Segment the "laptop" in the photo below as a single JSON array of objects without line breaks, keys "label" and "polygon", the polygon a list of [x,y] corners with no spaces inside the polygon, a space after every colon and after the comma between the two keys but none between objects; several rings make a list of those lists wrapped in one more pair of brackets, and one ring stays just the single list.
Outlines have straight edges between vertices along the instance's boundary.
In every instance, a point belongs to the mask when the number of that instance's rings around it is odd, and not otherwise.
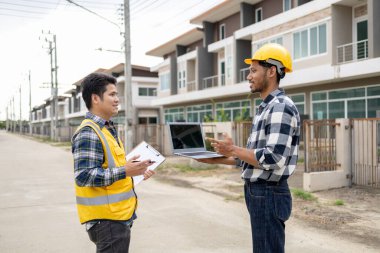
[{"label": "laptop", "polygon": [[169,135],[174,155],[182,156],[191,158],[195,159],[210,158],[223,157],[223,155],[210,151],[206,150],[204,134],[200,123],[168,123],[169,129]]}]

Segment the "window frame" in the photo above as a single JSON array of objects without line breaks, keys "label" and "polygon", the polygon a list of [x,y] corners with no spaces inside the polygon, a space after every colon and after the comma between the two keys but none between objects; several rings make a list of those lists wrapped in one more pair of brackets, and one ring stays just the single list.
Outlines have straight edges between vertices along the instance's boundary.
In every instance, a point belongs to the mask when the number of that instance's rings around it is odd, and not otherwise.
[{"label": "window frame", "polygon": [[222,40],[226,38],[226,27],[225,23],[223,23],[219,25],[219,40]]},{"label": "window frame", "polygon": [[[283,12],[284,12],[288,11],[292,9],[292,0],[288,0],[283,0]],[[289,3],[289,9],[284,8],[286,7],[286,2],[288,1]]]},{"label": "window frame", "polygon": [[[321,23],[314,24],[311,26],[309,26],[302,29],[296,31],[292,33],[293,51],[293,55],[292,55],[295,62],[301,60],[307,59],[315,57],[319,57],[327,54],[328,52],[328,27],[327,22],[323,22]],[[311,54],[311,53],[311,30],[315,28],[317,28],[317,53],[312,55]],[[325,52],[320,53],[320,31],[319,33],[320,29],[319,27],[324,25],[325,27],[325,48],[326,48]],[[306,56],[302,56],[302,33],[306,31],[307,33],[307,52]],[[296,43],[295,37],[298,33],[299,41],[299,50],[297,51],[295,47]],[[299,56],[297,58],[296,56],[296,52],[299,52]]]},{"label": "window frame", "polygon": [[[255,10],[255,23],[261,22],[263,19],[263,8],[261,7],[256,9]],[[260,21],[258,18],[258,14],[260,11]]]}]

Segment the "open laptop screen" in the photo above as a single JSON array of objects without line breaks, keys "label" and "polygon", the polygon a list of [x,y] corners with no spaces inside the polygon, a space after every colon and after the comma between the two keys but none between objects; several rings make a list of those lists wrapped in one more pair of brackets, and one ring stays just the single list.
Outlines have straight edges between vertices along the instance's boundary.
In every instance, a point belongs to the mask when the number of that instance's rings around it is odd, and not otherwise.
[{"label": "open laptop screen", "polygon": [[205,149],[203,137],[202,132],[201,125],[196,123],[192,124],[187,123],[185,124],[170,124],[169,126],[171,134],[173,148],[174,150],[189,149],[194,149],[192,148],[201,149]]}]

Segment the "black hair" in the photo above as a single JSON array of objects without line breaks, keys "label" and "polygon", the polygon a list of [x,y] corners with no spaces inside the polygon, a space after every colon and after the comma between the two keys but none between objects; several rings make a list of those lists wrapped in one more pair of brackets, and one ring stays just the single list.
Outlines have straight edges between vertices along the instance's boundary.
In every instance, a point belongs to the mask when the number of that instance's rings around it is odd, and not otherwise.
[{"label": "black hair", "polygon": [[281,79],[285,76],[285,69],[283,68],[281,68],[281,71],[282,75],[280,75],[277,69],[277,66],[272,64],[265,61],[259,61],[258,64],[265,68],[271,68],[273,65],[276,69],[276,73],[277,83],[279,84]]},{"label": "black hair", "polygon": [[103,73],[99,73],[95,72],[90,74],[84,78],[81,84],[82,90],[82,97],[85,103],[88,110],[90,110],[92,106],[91,101],[92,103],[92,94],[98,95],[102,100],[104,92],[107,90],[107,85],[111,84],[116,85],[117,80],[116,79],[116,78],[110,75]]}]

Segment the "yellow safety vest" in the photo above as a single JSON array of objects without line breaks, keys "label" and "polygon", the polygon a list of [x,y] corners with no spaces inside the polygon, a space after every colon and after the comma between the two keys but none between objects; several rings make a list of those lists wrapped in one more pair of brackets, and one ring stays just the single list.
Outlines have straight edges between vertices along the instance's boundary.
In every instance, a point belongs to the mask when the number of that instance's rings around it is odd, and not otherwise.
[{"label": "yellow safety vest", "polygon": [[[76,199],[79,218],[81,223],[84,223],[88,221],[105,219],[112,220],[127,220],[131,218],[137,207],[137,198],[133,186],[133,180],[129,177],[124,178],[126,179],[119,180],[108,186],[100,187],[81,187],[75,184],[76,194]],[[126,163],[125,153],[123,145],[120,146],[106,127],[100,128],[95,122],[89,119],[85,119],[79,127],[77,131],[86,126],[91,127],[97,134],[102,144],[105,156],[105,160],[101,167],[105,169],[124,166]],[[121,143],[120,138],[119,143]]]}]

